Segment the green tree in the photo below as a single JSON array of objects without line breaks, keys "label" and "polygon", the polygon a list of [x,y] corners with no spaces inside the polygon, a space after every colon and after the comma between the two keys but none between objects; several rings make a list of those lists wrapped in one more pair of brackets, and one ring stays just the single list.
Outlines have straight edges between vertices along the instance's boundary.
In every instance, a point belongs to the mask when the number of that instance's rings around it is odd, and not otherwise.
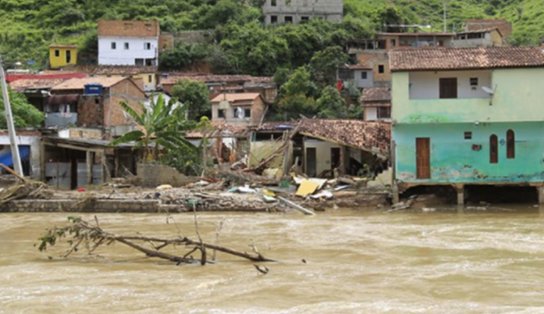
[{"label": "green tree", "polygon": [[318,116],[322,118],[349,118],[348,109],[345,101],[340,94],[336,88],[331,86],[326,86],[323,90],[320,96],[316,102],[317,107],[319,111]]},{"label": "green tree", "polygon": [[182,102],[188,113],[188,119],[198,121],[202,116],[210,115],[211,107],[211,103],[209,97],[209,92],[207,87],[204,83],[192,80],[183,80],[175,84],[172,90],[172,96]]},{"label": "green tree", "polygon": [[[29,103],[24,95],[13,91],[10,88],[8,91],[13,116],[14,124],[16,128],[37,128],[41,126],[44,119],[43,113]],[[7,128],[7,125],[4,112],[4,108],[3,97],[0,97],[0,111],[2,112],[0,115],[0,128],[5,129]]]},{"label": "green tree", "polygon": [[197,156],[197,149],[189,142],[184,137],[184,133],[194,127],[194,123],[185,119],[185,113],[183,108],[172,103],[165,103],[164,98],[159,96],[157,102],[150,105],[149,108],[141,103],[139,110],[134,109],[124,102],[120,103],[124,110],[134,121],[141,128],[127,133],[111,142],[112,145],[116,145],[129,142],[136,142],[136,147],[143,149],[143,161],[161,161],[161,154],[166,155]]},{"label": "green tree", "polygon": [[338,67],[343,65],[348,62],[349,58],[347,54],[343,52],[342,48],[338,46],[331,46],[333,47],[328,47],[321,51],[315,54],[310,61],[310,68],[314,78],[319,84],[324,85],[331,85],[335,83],[337,78],[336,77]]},{"label": "green tree", "polygon": [[278,118],[283,120],[297,118],[301,115],[311,117],[315,115],[320,111],[316,104],[315,99],[317,95],[317,88],[311,79],[311,75],[307,67],[299,67],[290,75],[288,80],[281,86],[277,109],[277,114]]}]

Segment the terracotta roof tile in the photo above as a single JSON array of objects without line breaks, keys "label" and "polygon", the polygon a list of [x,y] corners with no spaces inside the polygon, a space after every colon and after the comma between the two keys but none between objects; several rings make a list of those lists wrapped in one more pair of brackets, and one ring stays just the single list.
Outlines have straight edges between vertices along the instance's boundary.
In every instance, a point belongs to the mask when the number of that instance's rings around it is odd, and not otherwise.
[{"label": "terracotta roof tile", "polygon": [[512,32],[512,24],[506,20],[498,19],[470,19],[465,21],[465,31],[475,31],[483,29],[494,28],[498,28],[501,34],[506,37],[510,36]]},{"label": "terracotta roof tile", "polygon": [[52,89],[53,91],[58,90],[77,90],[84,89],[85,84],[101,84],[103,87],[108,88],[115,85],[124,80],[128,77],[120,76],[95,76],[97,77],[77,78],[71,79],[53,87]]},{"label": "terracotta roof tile", "polygon": [[485,69],[502,68],[544,67],[544,53],[542,48],[516,47],[491,47],[489,48],[431,48],[409,49],[398,49],[390,52],[390,61],[391,71],[417,71],[450,70]]},{"label": "terracotta roof tile", "polygon": [[[336,119],[303,119],[299,130],[302,134],[312,137],[371,152],[378,154],[383,158],[387,158],[390,147],[391,125],[387,122],[373,122],[358,120]],[[293,129],[297,126],[298,121],[291,121],[289,122],[270,122],[264,123],[257,129],[260,131],[281,131]]]},{"label": "terracotta roof tile", "polygon": [[361,97],[361,99],[363,103],[370,102],[390,102],[391,100],[391,89],[389,88],[377,87],[372,87],[370,88],[365,88]]},{"label": "terracotta roof tile", "polygon": [[12,89],[19,92],[22,92],[29,89],[50,89],[68,79],[58,78],[46,78],[44,79],[21,79],[13,81],[9,84]]},{"label": "terracotta roof tile", "polygon": [[158,37],[160,34],[160,29],[159,22],[156,20],[143,21],[135,20],[130,20],[126,21],[122,20],[98,20],[98,36],[110,36],[133,37]]}]

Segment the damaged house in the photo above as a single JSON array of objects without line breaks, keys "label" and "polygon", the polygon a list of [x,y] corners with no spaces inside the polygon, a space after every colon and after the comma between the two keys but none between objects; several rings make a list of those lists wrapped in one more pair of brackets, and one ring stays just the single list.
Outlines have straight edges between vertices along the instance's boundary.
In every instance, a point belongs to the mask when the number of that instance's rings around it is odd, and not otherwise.
[{"label": "damaged house", "polygon": [[[372,176],[386,169],[389,156],[390,124],[385,122],[368,122],[357,120],[309,119],[303,119],[297,122],[264,123],[256,131],[252,137],[250,157],[250,166],[255,166],[270,156],[271,152],[277,154],[277,159],[270,162],[269,167],[279,167],[285,173],[291,166],[311,177],[334,177],[342,174]],[[281,146],[283,142],[288,142],[287,146]]]}]

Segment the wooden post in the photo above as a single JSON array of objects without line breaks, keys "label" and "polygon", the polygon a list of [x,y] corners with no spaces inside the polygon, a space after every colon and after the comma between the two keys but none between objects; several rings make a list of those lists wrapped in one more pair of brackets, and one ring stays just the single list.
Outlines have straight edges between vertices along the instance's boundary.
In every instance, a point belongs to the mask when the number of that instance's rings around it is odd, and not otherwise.
[{"label": "wooden post", "polygon": [[93,172],[92,174],[93,166],[93,157],[94,153],[91,151],[86,151],[86,170],[87,176],[86,180],[88,185],[90,185],[94,182],[92,182]]}]

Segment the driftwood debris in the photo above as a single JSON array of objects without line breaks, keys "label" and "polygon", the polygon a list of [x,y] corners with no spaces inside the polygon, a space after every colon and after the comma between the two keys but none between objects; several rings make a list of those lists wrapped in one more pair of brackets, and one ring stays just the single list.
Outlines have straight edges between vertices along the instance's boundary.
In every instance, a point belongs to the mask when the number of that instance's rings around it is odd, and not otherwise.
[{"label": "driftwood debris", "polygon": [[20,182],[17,183],[5,188],[0,189],[0,206],[4,204],[14,200],[27,198],[42,199],[51,197],[52,193],[51,191],[48,191],[47,186],[43,183],[38,181],[34,181],[23,177],[18,174],[10,168],[0,162],[0,167],[16,177]]},{"label": "driftwood debris", "polygon": [[[186,237],[182,237],[167,239],[143,236],[126,236],[113,234],[105,231],[101,228],[96,217],[94,225],[78,217],[68,217],[70,224],[64,227],[57,227],[48,230],[46,234],[40,238],[40,243],[38,247],[39,251],[45,251],[48,246],[53,246],[62,238],[66,238],[70,246],[64,255],[65,258],[82,248],[86,248],[89,254],[93,252],[99,247],[105,245],[109,245],[115,242],[123,244],[145,254],[147,256],[167,260],[178,264],[194,264],[198,263],[202,265],[208,264],[207,255],[207,250],[211,250],[242,258],[254,262],[274,262],[274,260],[265,257],[258,252],[250,253],[239,251],[226,247],[191,239]],[[182,254],[177,254],[161,251],[169,246],[173,250],[178,250],[181,246],[183,249]],[[191,255],[199,250],[200,258],[195,258]]]}]

